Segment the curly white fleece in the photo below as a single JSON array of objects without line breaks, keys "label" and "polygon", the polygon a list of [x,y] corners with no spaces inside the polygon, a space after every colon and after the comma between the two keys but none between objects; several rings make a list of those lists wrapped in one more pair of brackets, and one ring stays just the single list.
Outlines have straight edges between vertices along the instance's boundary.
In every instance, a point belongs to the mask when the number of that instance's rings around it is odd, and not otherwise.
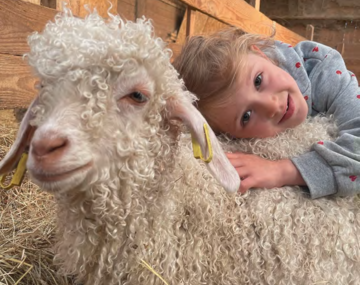
[{"label": "curly white fleece", "polygon": [[[356,284],[360,278],[360,248],[358,238],[360,234],[360,207],[358,198],[327,198],[311,201],[306,193],[296,186],[270,190],[261,189],[249,191],[246,195],[228,196],[210,175],[204,166],[194,160],[188,140],[179,139],[178,123],[167,120],[165,103],[184,86],[169,62],[170,54],[161,40],[154,37],[151,23],[142,19],[135,23],[125,22],[113,15],[107,23],[94,12],[84,20],[76,18],[67,10],[48,25],[42,34],[36,34],[28,38],[31,50],[28,56],[29,64],[33,66],[43,85],[36,118],[32,123],[40,128],[51,120],[59,126],[59,131],[71,132],[78,146],[79,158],[90,154],[95,160],[93,172],[85,185],[78,185],[54,194],[58,204],[58,240],[55,260],[64,274],[75,274],[78,281],[89,285],[112,284],[163,284],[160,280],[139,263],[140,258],[146,260],[171,284],[334,284]],[[228,148],[254,152],[270,159],[288,157],[306,151],[316,140],[329,138],[322,122],[307,122],[306,132],[300,127],[271,140],[228,142]],[[154,85],[154,95],[144,110],[117,107],[113,92],[117,84],[127,84],[118,79],[135,80],[141,77],[143,67]],[[187,101],[195,99],[188,94]]]}]

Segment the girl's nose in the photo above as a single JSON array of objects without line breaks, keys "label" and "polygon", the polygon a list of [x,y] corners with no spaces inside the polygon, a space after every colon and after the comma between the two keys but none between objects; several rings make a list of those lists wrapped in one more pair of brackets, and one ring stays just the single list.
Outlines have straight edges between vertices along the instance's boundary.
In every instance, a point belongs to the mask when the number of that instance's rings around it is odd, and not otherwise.
[{"label": "girl's nose", "polygon": [[259,113],[267,119],[272,119],[277,116],[280,111],[279,100],[278,96],[274,95],[265,96],[268,98],[263,97],[258,106],[258,113]]}]

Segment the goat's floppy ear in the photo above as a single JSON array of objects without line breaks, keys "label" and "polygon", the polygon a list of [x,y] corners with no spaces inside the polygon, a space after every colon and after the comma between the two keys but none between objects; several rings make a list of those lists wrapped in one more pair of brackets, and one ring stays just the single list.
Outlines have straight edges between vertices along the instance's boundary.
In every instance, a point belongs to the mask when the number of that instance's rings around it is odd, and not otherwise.
[{"label": "goat's floppy ear", "polygon": [[[208,157],[210,153],[204,131],[204,124],[207,124],[206,120],[196,108],[191,104],[190,99],[188,102],[184,97],[183,100],[171,99],[168,101],[167,105],[171,118],[177,118],[182,120],[188,127],[191,131],[192,135],[200,145],[202,153]],[[208,126],[208,131],[213,154],[212,160],[206,164],[210,172],[213,176],[224,188],[227,192],[236,192],[240,186],[240,179],[238,174],[234,167],[230,163],[220,145],[220,144],[211,128]]]},{"label": "goat's floppy ear", "polygon": [[33,100],[33,101],[26,112],[22,121],[15,141],[10,150],[6,155],[0,162],[0,175],[7,173],[13,170],[17,165],[21,157],[22,153],[26,150],[29,145],[33,135],[36,128],[28,124],[33,117],[32,108],[37,105],[38,101],[38,97]]}]

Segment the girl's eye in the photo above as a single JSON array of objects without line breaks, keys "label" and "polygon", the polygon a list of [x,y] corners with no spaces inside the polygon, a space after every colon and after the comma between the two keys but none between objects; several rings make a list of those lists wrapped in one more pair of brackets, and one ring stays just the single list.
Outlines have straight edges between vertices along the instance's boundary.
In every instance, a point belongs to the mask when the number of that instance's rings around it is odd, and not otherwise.
[{"label": "girl's eye", "polygon": [[138,91],[134,92],[128,95],[129,98],[133,100],[137,103],[144,103],[148,101],[149,100],[147,96],[146,96],[140,92],[136,92]]},{"label": "girl's eye", "polygon": [[262,74],[258,74],[260,75],[257,75],[254,81],[254,85],[256,89],[259,89],[261,85],[262,81]]},{"label": "girl's eye", "polygon": [[249,121],[251,116],[252,111],[248,110],[250,111],[245,112],[242,118],[241,122],[244,127]]}]

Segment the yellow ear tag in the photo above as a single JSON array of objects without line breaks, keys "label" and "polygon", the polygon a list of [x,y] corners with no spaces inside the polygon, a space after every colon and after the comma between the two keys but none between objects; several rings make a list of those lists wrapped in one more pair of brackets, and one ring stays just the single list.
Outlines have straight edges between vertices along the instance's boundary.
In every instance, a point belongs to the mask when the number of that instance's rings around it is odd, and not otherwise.
[{"label": "yellow ear tag", "polygon": [[194,157],[197,159],[201,159],[203,161],[207,163],[211,162],[211,161],[213,157],[213,152],[211,143],[207,124],[204,123],[204,129],[205,137],[207,142],[209,154],[208,158],[205,159],[202,153],[201,148],[199,144],[196,140],[194,136],[192,134],[192,141]]},{"label": "yellow ear tag", "polygon": [[1,176],[0,177],[0,188],[7,189],[9,189],[13,187],[14,186],[20,186],[21,183],[24,177],[24,175],[26,171],[26,163],[28,156],[28,154],[27,153],[23,153],[18,164],[15,172],[9,184],[8,185],[4,185],[5,179],[6,179],[6,175],[5,174]]}]

